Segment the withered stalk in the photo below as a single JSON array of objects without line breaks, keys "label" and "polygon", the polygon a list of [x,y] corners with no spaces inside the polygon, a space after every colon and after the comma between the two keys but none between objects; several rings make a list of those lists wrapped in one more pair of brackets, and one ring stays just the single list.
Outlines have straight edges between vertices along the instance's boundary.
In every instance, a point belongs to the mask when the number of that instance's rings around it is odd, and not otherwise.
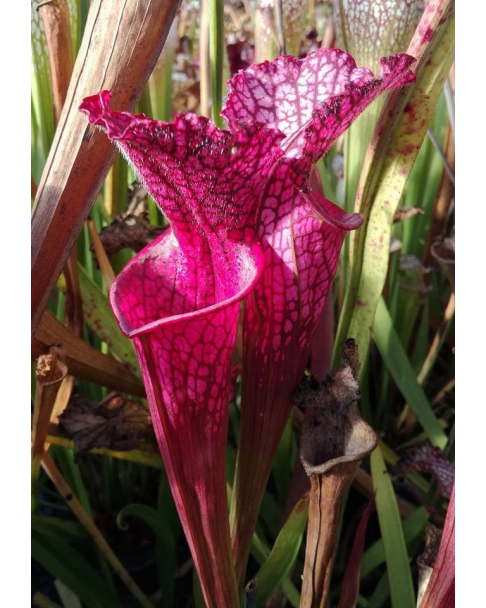
[{"label": "withered stalk", "polygon": [[32,481],[35,482],[38,478],[41,460],[43,452],[51,415],[59,388],[68,371],[62,350],[56,347],[51,347],[48,353],[39,357],[36,364],[35,374],[36,376],[36,388],[33,419],[32,458],[32,464],[31,469]]},{"label": "withered stalk", "polygon": [[115,150],[104,136],[88,125],[85,117],[77,110],[83,99],[103,89],[112,89],[112,106],[118,110],[133,110],[159,56],[180,0],[157,1],[153,0],[93,0],[62,113],[37,194],[32,219],[32,332],[34,333],[42,316],[47,299],[69,255],[114,158]]},{"label": "withered stalk", "polygon": [[294,403],[305,407],[306,413],[302,427],[300,442],[302,463],[311,483],[306,552],[300,608],[322,608],[326,606],[344,499],[363,458],[371,453],[377,444],[377,435],[359,415],[353,403],[360,397],[358,379],[359,362],[357,349],[354,340],[347,340],[342,352],[344,364],[329,373],[320,385],[314,378],[306,379],[294,396]]},{"label": "withered stalk", "polygon": [[74,63],[68,4],[65,0],[44,0],[38,3],[38,10],[43,22],[49,56],[50,69],[52,88],[54,115],[54,125],[58,124],[66,97]]},{"label": "withered stalk", "polygon": [[[63,272],[66,280],[66,296],[65,315],[67,327],[77,336],[82,340],[83,326],[83,311],[82,296],[80,287],[78,269],[77,250],[76,245],[74,245]],[[67,375],[62,381],[58,391],[51,418],[51,422],[57,422],[59,417],[68,405],[75,385],[75,377],[72,375]]]},{"label": "withered stalk", "polygon": [[[54,115],[54,123],[57,128],[66,97],[74,63],[69,10],[66,0],[44,0],[38,4],[38,10],[43,22],[49,58]],[[66,324],[77,336],[82,336],[83,320],[82,302],[77,269],[77,255],[76,246],[74,246],[63,271],[66,279]],[[74,377],[68,375],[62,380],[52,412],[51,419],[55,421],[67,405],[71,396],[75,381]]]},{"label": "withered stalk", "polygon": [[32,343],[32,360],[45,353],[50,346],[62,344],[65,352],[66,360],[70,373],[78,378],[135,396],[145,397],[145,390],[143,384],[124,364],[107,355],[103,354],[67,328],[49,311],[45,311],[35,337]]},{"label": "withered stalk", "polygon": [[87,222],[97,261],[104,278],[107,288],[110,289],[115,279],[115,274],[102,242],[93,221],[89,218]]}]

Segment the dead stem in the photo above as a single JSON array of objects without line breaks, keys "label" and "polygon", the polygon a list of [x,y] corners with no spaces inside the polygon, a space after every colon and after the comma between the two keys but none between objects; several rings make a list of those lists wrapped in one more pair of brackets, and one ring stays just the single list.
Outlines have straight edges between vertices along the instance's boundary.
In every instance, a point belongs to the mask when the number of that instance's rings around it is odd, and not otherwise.
[{"label": "dead stem", "polygon": [[117,390],[136,396],[145,397],[145,390],[140,380],[122,363],[109,356],[102,353],[90,345],[67,328],[49,311],[45,311],[36,333],[32,345],[32,358],[34,359],[45,353],[49,347],[62,344],[70,374],[78,378]]},{"label": "dead stem", "polygon": [[74,63],[68,4],[65,0],[51,0],[38,4],[38,9],[43,21],[49,57],[54,113],[54,125],[58,124],[66,97]]},{"label": "dead stem", "polygon": [[94,223],[90,218],[87,222],[96,257],[101,271],[108,289],[110,289],[115,279],[115,274],[112,267]]},{"label": "dead stem", "polygon": [[418,372],[417,379],[420,385],[424,384],[430,372],[445,338],[450,323],[455,313],[455,295],[453,292],[450,297],[441,323],[435,335],[426,358],[419,373]]},{"label": "dead stem", "polygon": [[329,373],[320,385],[314,378],[306,379],[294,396],[294,403],[305,407],[306,411],[300,438],[300,453],[302,462],[311,484],[307,541],[300,608],[324,608],[327,600],[334,557],[336,549],[344,499],[363,458],[371,453],[377,444],[377,435],[357,413],[354,403],[360,396],[357,378],[359,367],[358,353],[354,340],[347,340],[342,352],[344,364]]},{"label": "dead stem", "polygon": [[[66,0],[51,0],[38,4],[38,10],[43,21],[48,51],[54,113],[54,125],[57,127],[67,94],[68,88],[74,65],[69,9]],[[66,281],[66,303],[65,312],[67,325],[77,336],[82,336],[83,320],[82,302],[77,269],[77,252],[75,244],[64,269]],[[58,391],[56,401],[52,410],[51,419],[55,421],[67,405],[71,396],[75,381],[74,376],[65,376]]]},{"label": "dead stem", "polygon": [[34,409],[32,427],[33,431],[32,442],[32,468],[31,472],[33,484],[37,481],[39,473],[41,460],[48,430],[51,414],[53,410],[57,394],[62,381],[66,377],[68,369],[64,361],[64,354],[61,348],[55,347],[51,347],[48,353],[37,358],[35,373],[36,377],[36,387]]}]

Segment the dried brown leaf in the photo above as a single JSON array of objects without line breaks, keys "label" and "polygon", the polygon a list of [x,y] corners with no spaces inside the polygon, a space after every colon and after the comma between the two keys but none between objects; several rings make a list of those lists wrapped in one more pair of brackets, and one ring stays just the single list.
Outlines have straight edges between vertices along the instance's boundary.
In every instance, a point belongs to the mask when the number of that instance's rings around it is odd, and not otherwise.
[{"label": "dried brown leaf", "polygon": [[94,448],[106,448],[118,451],[125,451],[133,449],[144,439],[153,433],[149,414],[143,406],[136,402],[129,400],[122,393],[113,393],[97,405],[79,396],[74,396],[65,412],[59,417],[59,423],[66,433],[74,441],[76,458],[80,455]]},{"label": "dried brown leaf", "polygon": [[411,218],[419,214],[422,215],[425,213],[424,208],[413,206],[409,207],[398,207],[393,220],[393,223],[398,223]]}]

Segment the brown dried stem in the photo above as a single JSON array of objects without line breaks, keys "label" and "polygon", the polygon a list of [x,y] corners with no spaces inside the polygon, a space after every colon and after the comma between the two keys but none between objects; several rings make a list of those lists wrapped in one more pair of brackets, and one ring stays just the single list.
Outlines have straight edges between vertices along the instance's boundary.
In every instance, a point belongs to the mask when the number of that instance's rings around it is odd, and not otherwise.
[{"label": "brown dried stem", "polygon": [[46,352],[51,346],[62,345],[70,373],[78,378],[88,381],[133,395],[144,397],[145,391],[142,383],[125,365],[111,357],[102,353],[94,348],[67,328],[48,311],[45,311],[35,336],[32,346],[32,355],[33,359]]},{"label": "brown dried stem", "polygon": [[[455,294],[452,292],[445,310],[444,315],[434,337],[426,357],[417,376],[418,383],[423,386],[428,378],[437,359],[440,350],[443,344],[453,318],[455,314]],[[405,432],[408,433],[416,422],[416,418],[414,414],[407,403],[403,409],[397,423],[398,428],[405,422]]]},{"label": "brown dried stem", "polygon": [[36,388],[34,408],[32,428],[33,428],[32,449],[32,480],[35,482],[37,480],[40,468],[40,464],[43,452],[51,415],[53,410],[57,394],[61,383],[67,374],[67,367],[64,361],[64,354],[60,348],[55,347],[51,347],[48,353],[40,356],[36,363],[35,376],[36,374]]},{"label": "brown dried stem", "polygon": [[[444,233],[449,210],[451,202],[454,196],[455,188],[445,169],[442,176],[438,194],[435,202],[430,224],[424,249],[423,264],[427,267],[431,266],[433,261],[432,247],[437,238],[441,237]],[[454,136],[449,123],[446,132],[444,147],[446,159],[449,165],[454,171],[455,165],[455,147]]]},{"label": "brown dried stem", "polygon": [[339,527],[344,499],[363,458],[371,453],[377,444],[377,435],[358,414],[353,403],[360,397],[357,378],[359,367],[358,353],[354,340],[348,340],[343,349],[344,364],[329,373],[321,385],[313,379],[306,380],[294,397],[295,402],[307,409],[301,432],[301,459],[311,484],[306,552],[300,608],[324,608],[327,601],[333,562],[338,540]]},{"label": "brown dried stem", "polygon": [[65,102],[65,107],[60,120],[37,194],[32,219],[32,332],[34,332],[41,318],[48,296],[65,264],[83,224],[107,174],[116,152],[104,135],[88,125],[86,117],[78,111],[82,99],[103,89],[112,90],[112,108],[130,111],[134,109],[162,48],[180,0],[168,0],[162,3],[155,0],[113,0],[107,1],[93,0]]},{"label": "brown dried stem", "polygon": [[[77,253],[76,244],[72,250],[67,263],[64,269],[64,274],[66,281],[66,297],[65,314],[67,327],[77,336],[81,339],[83,331],[83,308],[81,291],[79,282]],[[57,421],[60,414],[64,411],[68,404],[74,388],[75,380],[75,376],[69,375],[63,379],[59,389],[51,417],[51,421]]]},{"label": "brown dried stem", "polygon": [[112,267],[94,223],[90,218],[87,222],[97,261],[104,278],[107,288],[110,289],[115,279],[115,274]]},{"label": "brown dried stem", "polygon": [[[38,10],[43,22],[49,58],[54,114],[54,125],[58,124],[66,97],[74,63],[69,11],[66,0],[49,0],[38,4]],[[76,335],[81,336],[83,327],[83,309],[77,267],[77,257],[76,246],[74,246],[64,269],[64,273],[66,280],[66,305],[65,312],[67,325]],[[74,376],[66,376],[63,380],[58,393],[51,417],[54,421],[67,405],[71,396],[75,381]]]},{"label": "brown dried stem", "polygon": [[49,56],[50,71],[51,77],[54,114],[54,125],[58,124],[66,97],[74,63],[73,56],[73,50],[70,25],[69,12],[66,0],[51,0],[38,3],[38,10],[43,22]]}]

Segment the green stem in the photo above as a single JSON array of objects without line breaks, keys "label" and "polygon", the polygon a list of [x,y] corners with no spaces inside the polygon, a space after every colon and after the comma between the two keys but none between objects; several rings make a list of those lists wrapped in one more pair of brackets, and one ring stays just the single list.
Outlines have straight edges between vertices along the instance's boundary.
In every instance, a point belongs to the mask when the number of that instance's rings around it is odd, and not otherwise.
[{"label": "green stem", "polygon": [[224,0],[208,0],[209,10],[209,45],[210,67],[211,105],[211,117],[220,128],[223,123],[220,113],[222,106],[222,80],[223,64],[224,32],[223,28],[224,22]]}]

